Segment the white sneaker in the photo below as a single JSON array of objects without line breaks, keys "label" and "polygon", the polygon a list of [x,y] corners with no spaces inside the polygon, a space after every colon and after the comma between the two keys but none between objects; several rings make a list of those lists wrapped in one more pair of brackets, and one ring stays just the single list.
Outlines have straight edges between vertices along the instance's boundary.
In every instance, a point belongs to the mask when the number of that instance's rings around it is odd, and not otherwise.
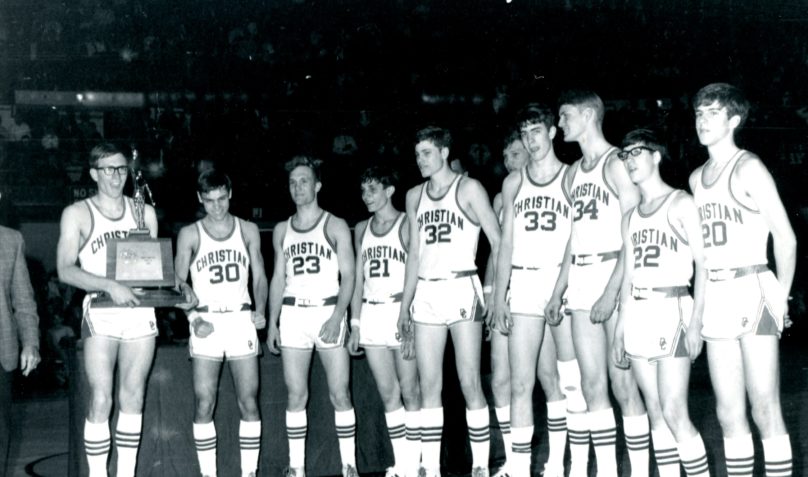
[{"label": "white sneaker", "polygon": [[474,467],[471,473],[471,477],[489,477],[489,471],[487,468],[479,467]]},{"label": "white sneaker", "polygon": [[387,468],[385,473],[385,477],[402,477],[395,468],[396,467],[390,467],[388,468]]},{"label": "white sneaker", "polygon": [[543,470],[541,472],[542,477],[564,477],[564,470],[563,466],[560,467],[552,466],[548,463],[545,463]]},{"label": "white sneaker", "polygon": [[507,461],[506,463],[502,465],[499,469],[494,475],[493,477],[510,477],[511,474],[510,474],[508,470]]},{"label": "white sneaker", "polygon": [[285,471],[284,473],[284,477],[305,477],[305,472],[303,468],[302,467],[296,468],[288,467]]},{"label": "white sneaker", "polygon": [[359,475],[355,467],[351,464],[345,464],[342,468],[342,477],[359,477]]}]

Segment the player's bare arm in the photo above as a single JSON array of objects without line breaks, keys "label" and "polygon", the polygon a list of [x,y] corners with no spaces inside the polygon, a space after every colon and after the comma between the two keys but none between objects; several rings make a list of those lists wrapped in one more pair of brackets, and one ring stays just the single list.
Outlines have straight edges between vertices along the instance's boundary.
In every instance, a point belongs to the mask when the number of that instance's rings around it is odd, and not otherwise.
[{"label": "player's bare arm", "polygon": [[691,361],[695,360],[701,352],[703,347],[703,342],[701,335],[704,304],[704,295],[707,277],[707,271],[704,265],[704,249],[698,212],[694,199],[688,194],[680,193],[674,199],[669,210],[669,222],[687,239],[694,261],[693,298],[693,310],[687,332],[685,344]]},{"label": "player's bare arm", "polygon": [[340,282],[337,303],[331,316],[321,328],[320,337],[325,343],[335,343],[340,337],[340,333],[345,314],[351,301],[355,282],[355,263],[354,254],[349,227],[344,220],[332,216],[327,225],[326,232],[331,241],[335,244],[340,275]]},{"label": "player's bare arm", "polygon": [[[496,263],[494,263],[494,258],[493,253],[490,253],[486,264],[485,275],[483,279],[483,292],[486,302],[489,302],[491,298],[493,288]],[[496,216],[499,217],[502,210],[502,192],[496,194],[493,201],[493,209]],[[486,326],[492,326],[491,320],[487,319],[486,322]]]},{"label": "player's bare arm", "polygon": [[261,244],[260,233],[256,224],[242,220],[242,229],[250,258],[252,279],[252,289],[253,293],[255,310],[253,314],[253,321],[257,329],[263,329],[266,325],[266,307],[268,296],[268,283],[265,269],[265,265],[261,250]]},{"label": "player's bare arm", "polygon": [[[493,299],[499,303],[505,303],[505,298],[512,267],[513,243],[513,203],[521,181],[521,171],[515,171],[505,178],[503,182],[501,197],[502,215],[500,245],[496,256],[495,291],[496,295]],[[512,324],[509,310],[504,306],[494,313],[494,328],[504,334],[508,334]]]},{"label": "player's bare arm", "polygon": [[[195,224],[191,224],[182,228],[178,234],[177,243],[177,248],[174,265],[175,269],[176,281],[180,284],[188,286],[187,282],[189,274],[191,260],[199,246],[199,236],[197,228]],[[191,327],[195,335],[203,338],[211,334],[214,330],[213,325],[203,319],[198,315],[192,313],[189,317]]]},{"label": "player's bare arm", "polygon": [[359,347],[360,331],[359,322],[361,314],[362,304],[362,296],[364,288],[364,279],[363,266],[361,256],[361,241],[365,231],[371,221],[365,220],[356,225],[354,233],[354,248],[356,251],[355,276],[353,295],[351,301],[350,313],[351,319],[350,337],[348,343],[348,350],[353,355],[358,355],[360,352]]},{"label": "player's bare arm", "polygon": [[267,345],[270,351],[275,354],[280,354],[280,348],[279,319],[282,307],[283,294],[286,280],[285,273],[285,262],[282,245],[288,224],[288,220],[275,225],[273,236],[274,266],[269,288],[269,325],[267,339]]},{"label": "player's bare arm", "polygon": [[761,160],[756,156],[747,154],[740,161],[733,174],[732,183],[740,186],[741,192],[732,187],[734,194],[740,192],[750,199],[759,211],[769,227],[772,235],[777,278],[781,285],[784,295],[782,299],[785,305],[785,313],[788,317],[788,297],[793,281],[796,265],[796,250],[797,244],[796,237],[772,176]]},{"label": "player's bare arm", "polygon": [[406,221],[409,232],[409,247],[405,269],[405,279],[398,323],[399,337],[403,338],[411,335],[410,309],[417,285],[419,261],[419,232],[416,219],[417,208],[423,185],[412,188],[408,192],[406,198],[406,209],[407,219]]},{"label": "player's bare arm", "polygon": [[629,234],[629,221],[632,210],[623,215],[621,222],[621,236],[623,240],[622,252],[619,259],[623,262],[624,273],[622,275],[619,298],[619,302],[617,320],[612,345],[612,359],[616,366],[626,369],[630,366],[625,354],[624,329],[625,323],[624,312],[627,303],[631,296],[631,285],[633,277],[633,266],[628,262],[633,255],[629,251],[633,249]]}]

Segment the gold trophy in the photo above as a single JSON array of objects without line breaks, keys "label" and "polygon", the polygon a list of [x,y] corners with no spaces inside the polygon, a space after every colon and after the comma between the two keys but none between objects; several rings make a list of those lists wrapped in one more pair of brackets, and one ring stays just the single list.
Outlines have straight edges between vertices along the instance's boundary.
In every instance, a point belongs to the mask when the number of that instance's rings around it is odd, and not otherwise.
[{"label": "gold trophy", "polygon": [[[106,277],[130,287],[138,289],[138,298],[142,307],[171,307],[185,301],[184,296],[175,289],[175,276],[173,264],[173,254],[171,238],[152,238],[145,222],[145,210],[146,196],[153,207],[154,205],[152,194],[141,170],[137,169],[137,150],[133,149],[132,157],[133,179],[133,212],[137,227],[129,231],[127,237],[110,239],[107,245],[107,266]],[[117,307],[108,295],[102,294],[94,302],[94,307]]]}]

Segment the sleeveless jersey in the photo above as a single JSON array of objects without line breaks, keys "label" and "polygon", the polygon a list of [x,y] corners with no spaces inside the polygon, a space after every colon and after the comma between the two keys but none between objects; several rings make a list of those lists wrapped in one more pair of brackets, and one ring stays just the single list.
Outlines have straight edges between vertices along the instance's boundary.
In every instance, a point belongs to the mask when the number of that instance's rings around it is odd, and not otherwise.
[{"label": "sleeveless jersey", "polygon": [[383,235],[377,235],[372,229],[371,225],[373,218],[370,219],[363,234],[360,246],[364,280],[363,298],[370,300],[376,299],[380,300],[402,292],[404,285],[405,268],[407,252],[402,240],[401,233],[402,224],[406,218],[405,214],[401,213],[388,232]]},{"label": "sleeveless jersey", "polygon": [[762,215],[737,201],[730,190],[731,176],[740,159],[747,151],[740,150],[725,166],[713,184],[706,184],[703,178],[703,168],[695,180],[694,197],[699,213],[704,241],[705,267],[709,269],[736,268],[767,263],[767,244],[769,229]]},{"label": "sleeveless jersey", "polygon": [[674,286],[687,286],[693,273],[693,257],[688,243],[669,222],[669,209],[675,197],[684,191],[673,190],[655,211],[645,214],[639,210],[639,206],[634,208],[629,216],[628,232],[633,248],[633,268],[632,284],[639,288],[648,288]]},{"label": "sleeveless jersey", "polygon": [[443,196],[439,198],[432,198],[428,192],[428,181],[423,184],[416,214],[419,233],[419,264],[418,277],[425,279],[442,279],[453,278],[456,272],[476,270],[475,258],[480,228],[480,224],[471,220],[459,206],[458,195],[459,184],[463,176],[458,175]]},{"label": "sleeveless jersey", "polygon": [[250,256],[242,233],[241,220],[233,216],[234,222],[233,228],[227,236],[221,239],[214,238],[205,229],[202,220],[196,222],[199,238],[199,247],[191,261],[190,268],[194,291],[198,297],[200,306],[210,306],[214,305],[225,306],[229,309],[238,310],[240,305],[250,303],[248,284],[250,265]]},{"label": "sleeveless jersey", "polygon": [[586,171],[583,166],[583,159],[579,160],[577,168],[570,189],[570,197],[573,207],[573,222],[571,240],[571,251],[572,255],[593,254],[620,250],[622,248],[621,227],[622,214],[618,196],[605,179],[607,158],[616,148],[612,147],[602,155],[592,169]]},{"label": "sleeveless jersey", "polygon": [[531,178],[526,167],[521,170],[521,183],[514,200],[513,241],[512,265],[527,268],[540,268],[557,267],[562,262],[569,237],[572,220],[572,211],[570,202],[563,189],[563,178],[568,168],[567,164],[562,166],[555,177],[545,184],[539,184]]},{"label": "sleeveless jersey", "polygon": [[306,230],[299,230],[294,227],[292,217],[288,219],[286,232],[282,245],[285,263],[286,282],[283,295],[313,299],[325,298],[337,295],[339,288],[339,268],[336,248],[326,236],[326,227],[331,215],[327,212],[323,211],[317,222],[310,228]]},{"label": "sleeveless jersey", "polygon": [[137,228],[130,198],[124,196],[124,212],[120,217],[112,219],[104,216],[94,203],[89,199],[84,200],[91,214],[91,229],[88,237],[79,250],[78,256],[80,265],[83,270],[98,276],[106,276],[107,270],[107,240],[115,238],[126,238],[130,230]]}]

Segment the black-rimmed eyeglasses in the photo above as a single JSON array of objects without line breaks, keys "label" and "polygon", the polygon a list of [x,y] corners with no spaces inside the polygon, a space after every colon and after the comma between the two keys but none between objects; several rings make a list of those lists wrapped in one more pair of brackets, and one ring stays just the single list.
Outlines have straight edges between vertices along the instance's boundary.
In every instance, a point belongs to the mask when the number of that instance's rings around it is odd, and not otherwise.
[{"label": "black-rimmed eyeglasses", "polygon": [[657,151],[649,147],[643,146],[638,146],[628,150],[619,151],[617,155],[619,159],[623,161],[627,159],[629,156],[633,157],[637,157],[644,149],[652,153]]},{"label": "black-rimmed eyeglasses", "polygon": [[125,176],[128,174],[129,168],[128,166],[106,166],[104,167],[94,167],[94,169],[98,170],[103,172],[105,176],[111,177],[115,172],[120,176]]}]

